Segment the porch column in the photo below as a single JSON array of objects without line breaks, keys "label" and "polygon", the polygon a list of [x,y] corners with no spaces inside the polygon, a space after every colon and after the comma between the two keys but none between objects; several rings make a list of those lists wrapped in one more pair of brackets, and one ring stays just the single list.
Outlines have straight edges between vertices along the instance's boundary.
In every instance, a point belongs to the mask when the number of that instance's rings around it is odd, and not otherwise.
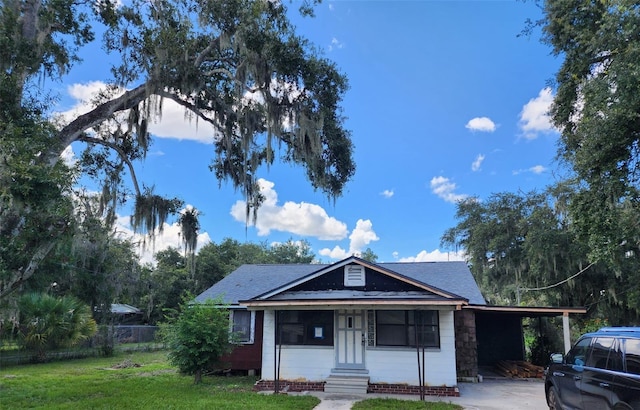
[{"label": "porch column", "polygon": [[563,311],[563,330],[564,346],[564,350],[565,354],[568,353],[571,347],[570,333],[569,318],[569,313],[565,311],[564,313]]}]

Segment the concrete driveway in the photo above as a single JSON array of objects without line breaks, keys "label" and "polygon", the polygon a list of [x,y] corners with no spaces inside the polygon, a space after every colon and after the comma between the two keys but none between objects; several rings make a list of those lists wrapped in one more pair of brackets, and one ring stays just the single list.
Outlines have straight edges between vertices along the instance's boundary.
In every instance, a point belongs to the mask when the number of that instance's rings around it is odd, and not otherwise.
[{"label": "concrete driveway", "polygon": [[[469,410],[512,410],[516,409],[539,410],[548,410],[545,399],[543,381],[535,379],[515,380],[502,379],[498,380],[486,380],[482,383],[460,383],[458,386],[460,390],[460,397],[435,397],[427,396],[427,401],[440,401],[458,404]],[[324,393],[308,393],[318,397],[323,401],[313,410],[350,410],[353,403],[367,398],[390,397],[405,400],[419,400],[419,396],[399,395],[388,395],[372,394],[355,396],[341,395],[328,395]]]}]

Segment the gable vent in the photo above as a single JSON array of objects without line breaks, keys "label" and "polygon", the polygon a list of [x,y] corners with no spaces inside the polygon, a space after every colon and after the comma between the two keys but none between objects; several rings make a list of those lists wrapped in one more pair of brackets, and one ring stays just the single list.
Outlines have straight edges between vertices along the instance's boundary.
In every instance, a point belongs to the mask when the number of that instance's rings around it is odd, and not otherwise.
[{"label": "gable vent", "polygon": [[345,265],[344,280],[344,286],[365,286],[365,267],[360,265]]}]

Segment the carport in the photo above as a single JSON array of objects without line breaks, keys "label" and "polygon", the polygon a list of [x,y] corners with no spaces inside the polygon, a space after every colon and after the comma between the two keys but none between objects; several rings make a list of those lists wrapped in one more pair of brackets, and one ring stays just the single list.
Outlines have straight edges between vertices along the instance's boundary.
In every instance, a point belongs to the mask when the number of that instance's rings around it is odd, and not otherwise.
[{"label": "carport", "polygon": [[476,326],[477,351],[478,365],[483,366],[492,365],[501,360],[525,360],[524,334],[522,324],[522,318],[558,317],[563,316],[563,337],[565,353],[569,350],[572,344],[570,337],[569,315],[574,314],[585,314],[588,310],[583,307],[532,307],[510,306],[470,305],[464,308],[474,310]]}]

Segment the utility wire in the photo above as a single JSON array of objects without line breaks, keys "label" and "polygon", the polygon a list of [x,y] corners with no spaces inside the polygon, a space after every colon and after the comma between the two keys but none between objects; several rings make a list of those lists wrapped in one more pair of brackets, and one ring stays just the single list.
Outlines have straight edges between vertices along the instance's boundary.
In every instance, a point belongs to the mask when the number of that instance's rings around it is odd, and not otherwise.
[{"label": "utility wire", "polygon": [[578,276],[594,265],[594,261],[587,266],[575,274],[555,284],[542,287],[534,288],[523,288],[520,290],[527,291],[536,291],[545,290],[561,285]]}]

